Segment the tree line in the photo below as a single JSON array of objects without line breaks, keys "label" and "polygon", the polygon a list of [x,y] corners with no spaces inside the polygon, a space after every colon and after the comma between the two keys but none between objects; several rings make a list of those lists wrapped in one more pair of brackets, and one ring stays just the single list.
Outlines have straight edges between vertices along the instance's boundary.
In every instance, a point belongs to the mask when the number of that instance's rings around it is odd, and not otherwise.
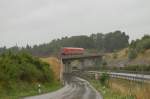
[{"label": "tree line", "polygon": [[[48,43],[39,45],[35,45],[31,47],[32,46],[27,45],[26,47],[20,48],[18,46],[14,46],[14,47],[8,49],[16,53],[17,52],[21,50],[24,51],[31,53],[32,55],[39,56],[43,56],[56,55],[60,53],[58,53],[62,47],[81,47],[87,49],[89,51],[109,52],[111,52],[115,51],[128,47],[129,43],[129,37],[125,32],[117,31],[113,31],[115,32],[110,32],[106,34],[102,33],[97,33],[89,35],[91,36],[84,35],[67,37],[63,37],[59,39],[55,39]],[[4,47],[5,48],[0,48],[0,53],[4,52],[5,50],[9,50]]]}]

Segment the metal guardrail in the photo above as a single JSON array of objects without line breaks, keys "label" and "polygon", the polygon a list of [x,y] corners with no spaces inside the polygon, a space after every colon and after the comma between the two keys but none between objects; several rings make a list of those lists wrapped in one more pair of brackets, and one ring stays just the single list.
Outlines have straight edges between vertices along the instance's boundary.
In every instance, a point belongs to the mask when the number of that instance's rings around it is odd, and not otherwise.
[{"label": "metal guardrail", "polygon": [[105,70],[101,72],[111,72],[122,73],[126,73],[137,74],[141,74],[150,75],[150,71],[135,71],[123,70]]},{"label": "metal guardrail", "polygon": [[[107,72],[110,76],[116,78],[120,78],[130,80],[143,82],[147,82],[150,83],[150,75],[140,74],[124,73],[111,72]],[[95,73],[101,74],[105,72],[92,71],[88,71],[87,73],[92,74],[97,74]]]}]

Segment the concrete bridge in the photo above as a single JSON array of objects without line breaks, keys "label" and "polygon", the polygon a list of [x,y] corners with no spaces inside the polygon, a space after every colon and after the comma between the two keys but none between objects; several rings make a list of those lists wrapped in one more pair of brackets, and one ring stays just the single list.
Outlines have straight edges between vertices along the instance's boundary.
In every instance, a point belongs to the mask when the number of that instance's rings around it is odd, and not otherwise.
[{"label": "concrete bridge", "polygon": [[[61,71],[61,79],[65,80],[67,78],[71,78],[68,76],[71,76],[73,72],[73,71],[80,72],[85,71],[90,69],[91,70],[95,70],[99,68],[100,67],[95,66],[101,62],[103,55],[104,54],[97,54],[93,53],[95,54],[88,54],[72,55],[61,55],[62,66]],[[77,60],[80,64],[80,66],[75,66],[77,67],[72,66],[72,62],[74,61]]]}]

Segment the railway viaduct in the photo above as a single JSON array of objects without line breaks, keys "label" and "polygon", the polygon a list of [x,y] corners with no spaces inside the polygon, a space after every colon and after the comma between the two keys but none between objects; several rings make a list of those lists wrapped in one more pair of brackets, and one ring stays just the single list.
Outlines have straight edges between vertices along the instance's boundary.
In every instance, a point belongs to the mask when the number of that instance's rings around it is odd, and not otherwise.
[{"label": "railway viaduct", "polygon": [[[77,60],[81,63],[81,67],[77,69],[77,73],[78,71],[80,72],[85,71],[90,69],[91,71],[91,69],[94,70],[99,69],[96,67],[96,63],[97,64],[101,62],[103,55],[104,54],[82,54],[78,55],[61,55],[62,69],[61,67],[60,79],[64,81],[65,80],[71,77],[68,76],[71,76],[74,70],[74,69],[71,63],[72,62],[76,60]],[[89,61],[94,63],[95,65],[94,67],[94,65],[90,66],[88,66],[87,62],[89,62]]]}]

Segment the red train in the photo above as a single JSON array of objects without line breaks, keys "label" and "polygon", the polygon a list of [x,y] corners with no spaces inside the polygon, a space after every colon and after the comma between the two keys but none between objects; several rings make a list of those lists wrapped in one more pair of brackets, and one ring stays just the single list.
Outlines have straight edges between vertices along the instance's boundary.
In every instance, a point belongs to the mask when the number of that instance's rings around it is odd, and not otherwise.
[{"label": "red train", "polygon": [[83,54],[85,50],[84,48],[80,48],[70,47],[65,47],[61,49],[61,54],[64,55],[74,55]]}]

